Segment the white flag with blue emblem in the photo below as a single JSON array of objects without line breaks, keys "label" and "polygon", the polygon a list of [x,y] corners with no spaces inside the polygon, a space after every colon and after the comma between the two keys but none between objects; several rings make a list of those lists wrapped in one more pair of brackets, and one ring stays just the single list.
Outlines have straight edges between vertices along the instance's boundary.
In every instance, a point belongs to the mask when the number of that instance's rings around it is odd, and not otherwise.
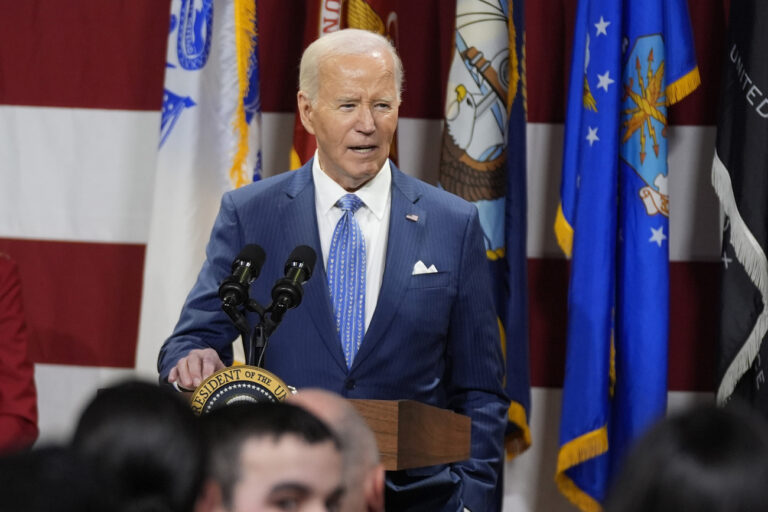
[{"label": "white flag with blue emblem", "polygon": [[159,348],[174,326],[185,298],[195,280],[204,259],[204,251],[223,193],[259,178],[261,165],[260,146],[260,109],[256,9],[254,0],[172,0],[164,91],[151,223],[145,262],[139,337],[135,368],[143,374],[155,376]]}]

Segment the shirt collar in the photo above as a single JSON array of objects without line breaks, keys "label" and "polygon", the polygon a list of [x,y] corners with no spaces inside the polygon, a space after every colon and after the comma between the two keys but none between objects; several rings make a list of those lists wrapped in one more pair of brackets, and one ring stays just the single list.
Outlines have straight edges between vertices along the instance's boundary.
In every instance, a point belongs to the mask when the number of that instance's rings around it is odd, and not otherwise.
[{"label": "shirt collar", "polygon": [[[387,203],[390,199],[391,193],[391,170],[389,158],[387,159],[378,173],[361,188],[354,192],[364,203],[367,208],[381,221],[385,212]],[[313,159],[312,172],[315,187],[316,203],[323,215],[327,214],[335,205],[339,199],[349,193],[329,177],[320,167],[316,151]]]}]

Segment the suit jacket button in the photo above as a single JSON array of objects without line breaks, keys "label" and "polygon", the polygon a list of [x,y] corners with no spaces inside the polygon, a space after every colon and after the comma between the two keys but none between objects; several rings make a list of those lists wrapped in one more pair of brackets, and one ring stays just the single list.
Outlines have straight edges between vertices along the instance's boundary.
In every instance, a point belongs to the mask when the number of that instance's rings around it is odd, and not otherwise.
[{"label": "suit jacket button", "polygon": [[356,383],[354,379],[349,379],[345,382],[345,386],[347,390],[354,390],[356,386]]}]

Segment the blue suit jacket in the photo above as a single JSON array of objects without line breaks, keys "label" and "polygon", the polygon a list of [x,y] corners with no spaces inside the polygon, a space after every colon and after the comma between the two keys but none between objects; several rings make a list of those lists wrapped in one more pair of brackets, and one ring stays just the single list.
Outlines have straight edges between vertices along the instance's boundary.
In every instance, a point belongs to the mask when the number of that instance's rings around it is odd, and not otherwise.
[{"label": "blue suit jacket", "polygon": [[[351,368],[347,369],[335,324],[318,235],[311,162],[296,171],[282,174],[225,194],[207,248],[207,257],[197,281],[187,299],[173,335],[162,345],[158,365],[163,380],[177,361],[193,348],[215,347],[226,365],[232,362],[231,342],[239,335],[221,308],[217,292],[220,282],[230,274],[232,261],[244,245],[255,242],[265,248],[268,255],[260,276],[251,287],[251,298],[267,306],[272,286],[284,273],[285,260],[297,245],[313,246],[319,256],[313,275],[305,285],[302,304],[288,313],[270,338],[263,366],[294,387],[321,387],[351,398],[384,399],[412,399],[465,414],[472,418],[472,459],[457,464],[393,472],[388,475],[387,507],[393,510],[460,510],[464,505],[475,512],[496,510],[494,491],[503,461],[503,439],[508,403],[502,387],[503,364],[481,228],[474,205],[392,168],[391,214],[384,274],[376,309]],[[414,264],[420,260],[428,267],[434,264],[438,272],[412,276]],[[259,320],[254,314],[250,319],[252,326]]]}]

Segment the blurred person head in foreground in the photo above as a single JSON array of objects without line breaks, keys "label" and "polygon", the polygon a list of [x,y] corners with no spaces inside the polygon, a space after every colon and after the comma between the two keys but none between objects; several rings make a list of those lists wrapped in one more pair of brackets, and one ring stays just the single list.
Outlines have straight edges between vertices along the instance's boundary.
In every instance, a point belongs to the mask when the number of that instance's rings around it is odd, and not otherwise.
[{"label": "blurred person head in foreground", "polygon": [[300,512],[319,511],[338,511],[343,494],[341,445],[336,437],[324,423],[302,408],[284,403],[244,403],[219,408],[201,417],[209,451],[209,474],[221,489],[221,503],[218,510],[226,512],[258,512],[285,511]]},{"label": "blurred person head in foreground", "polygon": [[337,394],[321,389],[308,388],[300,390],[294,395],[289,395],[288,402],[303,407],[329,425],[343,443],[344,480],[346,492],[342,500],[341,512],[384,512],[385,470],[380,461],[378,447],[373,433],[363,418],[349,402]]},{"label": "blurred person head in foreground", "polygon": [[103,472],[114,477],[121,510],[162,512],[182,512],[202,510],[198,502],[205,488],[204,476],[205,448],[197,419],[179,394],[153,384],[137,381],[129,381],[100,390],[82,412],[71,445],[81,455],[91,461]]},{"label": "blurred person head in foreground", "polygon": [[686,511],[707,512],[755,512],[768,511],[768,425],[752,411],[735,406],[723,409],[712,406],[701,406],[662,420],[641,438],[631,450],[607,498],[605,512],[682,512]]},{"label": "blurred person head in foreground", "polygon": [[0,509],[4,512],[88,512],[123,511],[119,507],[112,488],[112,480],[89,461],[68,447],[48,446],[0,456]]}]

